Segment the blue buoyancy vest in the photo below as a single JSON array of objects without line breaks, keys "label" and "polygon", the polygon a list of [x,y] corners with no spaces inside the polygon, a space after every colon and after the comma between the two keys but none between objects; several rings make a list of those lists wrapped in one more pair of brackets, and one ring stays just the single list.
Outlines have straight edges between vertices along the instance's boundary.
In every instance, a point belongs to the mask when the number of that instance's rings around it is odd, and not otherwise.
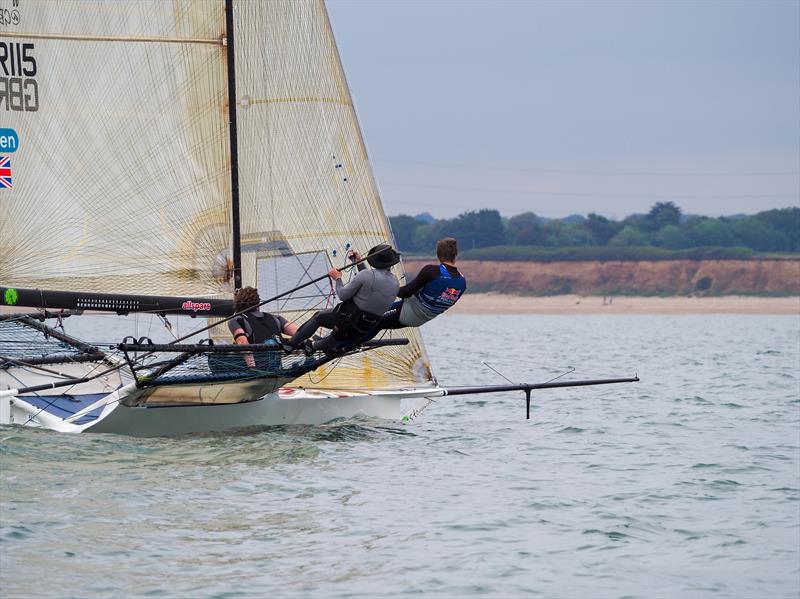
[{"label": "blue buoyancy vest", "polygon": [[464,276],[460,274],[456,276],[451,275],[447,268],[444,264],[440,264],[438,278],[428,283],[416,293],[417,297],[426,309],[438,315],[442,313],[456,303],[466,289],[466,280]]}]

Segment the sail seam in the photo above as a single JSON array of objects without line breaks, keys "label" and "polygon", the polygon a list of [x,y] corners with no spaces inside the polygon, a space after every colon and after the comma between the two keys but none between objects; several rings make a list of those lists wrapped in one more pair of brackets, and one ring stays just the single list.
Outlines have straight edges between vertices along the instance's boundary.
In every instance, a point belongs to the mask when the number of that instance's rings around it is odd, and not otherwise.
[{"label": "sail seam", "polygon": [[14,32],[0,32],[0,37],[5,37],[38,39],[72,41],[124,42],[172,43],[183,44],[207,44],[223,46],[225,42],[224,38],[185,38],[169,37],[147,36],[91,36],[68,34],[58,34]]}]

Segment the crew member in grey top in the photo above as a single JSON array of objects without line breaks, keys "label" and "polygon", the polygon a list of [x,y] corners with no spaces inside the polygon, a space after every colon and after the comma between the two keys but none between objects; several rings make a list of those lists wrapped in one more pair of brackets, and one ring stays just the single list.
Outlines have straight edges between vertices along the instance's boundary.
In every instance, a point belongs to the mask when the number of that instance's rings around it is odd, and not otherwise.
[{"label": "crew member in grey top", "polygon": [[[351,282],[345,285],[342,283],[341,274],[338,270],[334,269],[329,273],[335,280],[335,288],[337,297],[343,302],[351,299],[363,311],[372,314],[382,314],[395,300],[399,287],[399,282],[388,268],[362,269]],[[354,259],[359,260],[358,254],[354,254]]]},{"label": "crew member in grey top", "polygon": [[[378,331],[377,326],[381,316],[392,304],[399,289],[398,279],[391,273],[390,268],[399,262],[399,255],[390,245],[382,244],[371,249],[366,260],[373,268],[361,270],[352,281],[345,285],[341,280],[341,272],[335,268],[330,270],[328,274],[335,282],[336,295],[342,301],[333,308],[316,312],[310,319],[299,328],[288,343],[291,348],[297,348],[306,340],[310,338],[320,326],[334,330],[331,335],[305,347],[307,353],[318,350],[331,351],[339,344],[357,345],[371,339]],[[353,251],[350,259],[359,260],[360,256]]]}]

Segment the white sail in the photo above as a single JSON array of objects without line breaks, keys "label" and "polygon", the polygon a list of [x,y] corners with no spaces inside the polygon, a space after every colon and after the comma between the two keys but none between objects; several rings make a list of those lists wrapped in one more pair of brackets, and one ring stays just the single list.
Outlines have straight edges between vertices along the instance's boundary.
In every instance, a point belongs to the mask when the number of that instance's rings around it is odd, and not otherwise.
[{"label": "white sail", "polygon": [[[342,266],[348,246],[365,253],[373,246],[393,240],[373,176],[353,105],[323,1],[317,0],[271,2],[238,2],[234,4],[237,107],[243,279],[249,281],[257,280],[262,297],[269,297],[302,278],[291,279],[288,273],[310,266],[314,273],[325,272],[316,254],[324,251],[336,266]],[[379,388],[431,382],[427,358],[418,333],[405,329],[410,345],[379,350],[348,358],[334,368],[312,374],[299,382],[305,386],[336,388]],[[325,286],[298,301],[280,305],[287,316],[306,318],[314,310],[332,305]],[[402,276],[402,266],[394,270]]]},{"label": "white sail", "polygon": [[[130,0],[111,2],[75,1],[22,2],[17,26],[6,24],[0,31],[0,127],[14,129],[20,141],[17,151],[10,155],[14,189],[0,189],[0,281],[7,285],[65,290],[149,294],[196,294],[220,291],[210,269],[217,254],[230,245],[230,177],[223,9],[220,2]],[[15,64],[11,55],[25,58]]]}]

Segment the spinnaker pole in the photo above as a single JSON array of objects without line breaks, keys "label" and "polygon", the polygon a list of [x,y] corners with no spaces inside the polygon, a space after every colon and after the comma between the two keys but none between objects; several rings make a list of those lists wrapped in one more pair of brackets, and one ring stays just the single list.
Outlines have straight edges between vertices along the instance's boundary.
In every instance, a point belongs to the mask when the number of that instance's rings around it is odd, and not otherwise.
[{"label": "spinnaker pole", "polygon": [[225,0],[227,63],[229,126],[230,147],[231,155],[231,199],[232,221],[232,250],[234,289],[242,288],[240,229],[239,187],[238,166],[237,115],[237,102],[235,74],[234,27],[233,0]]}]

